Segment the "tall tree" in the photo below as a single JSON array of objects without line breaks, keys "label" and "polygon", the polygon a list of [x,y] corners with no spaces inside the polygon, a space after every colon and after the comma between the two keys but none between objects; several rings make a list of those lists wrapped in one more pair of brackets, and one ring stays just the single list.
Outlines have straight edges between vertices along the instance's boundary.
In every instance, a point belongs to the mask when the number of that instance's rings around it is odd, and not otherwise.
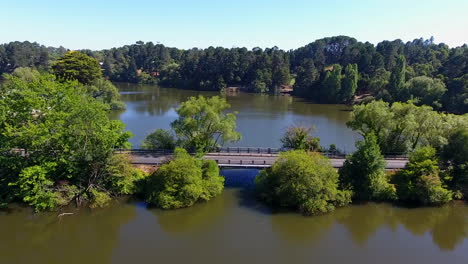
[{"label": "tall tree", "polygon": [[340,182],[343,188],[353,190],[353,198],[359,200],[391,200],[395,198],[395,188],[388,183],[385,171],[386,163],[383,156],[380,151],[380,147],[377,143],[377,137],[373,133],[367,134],[364,140],[356,143],[357,151],[347,158],[343,167],[339,170],[340,178]]},{"label": "tall tree", "polygon": [[341,102],[348,103],[352,102],[353,99],[357,89],[358,83],[358,76],[359,78],[358,68],[357,64],[348,64],[345,69],[344,76],[342,80],[342,82],[340,94],[340,98]]},{"label": "tall tree", "polygon": [[102,77],[102,75],[99,63],[96,59],[90,57],[78,51],[70,51],[55,63],[52,67],[54,73],[59,79],[68,80],[76,80],[85,85],[90,85]]},{"label": "tall tree", "polygon": [[192,97],[187,101],[181,104],[181,106],[176,110],[179,116],[171,125],[175,132],[186,148],[200,152],[207,152],[213,150],[226,142],[231,142],[239,140],[241,136],[236,130],[236,117],[235,113],[224,113],[230,107],[225,98],[215,96],[210,98],[206,98],[200,95],[199,97]]},{"label": "tall tree", "polygon": [[389,90],[391,98],[390,100],[394,101],[398,101],[400,97],[404,97],[407,95],[402,94],[406,80],[406,60],[403,54],[397,57],[397,58],[395,67],[392,72],[390,77],[389,86]]}]

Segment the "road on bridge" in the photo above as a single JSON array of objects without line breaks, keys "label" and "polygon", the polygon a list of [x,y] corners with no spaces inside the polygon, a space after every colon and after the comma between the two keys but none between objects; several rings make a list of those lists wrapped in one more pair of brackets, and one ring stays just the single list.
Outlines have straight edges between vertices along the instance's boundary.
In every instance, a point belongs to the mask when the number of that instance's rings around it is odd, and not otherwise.
[{"label": "road on bridge", "polygon": [[[209,153],[204,156],[205,159],[216,161],[220,167],[232,167],[257,168],[270,167],[279,156],[276,154],[267,154],[245,153]],[[171,158],[171,155],[147,152],[139,152],[135,153],[131,153],[132,163],[134,164],[161,165]],[[386,169],[391,170],[400,169],[404,168],[408,161],[407,159],[403,159],[386,159]],[[345,158],[331,158],[330,160],[334,168],[340,168],[344,165]]]}]

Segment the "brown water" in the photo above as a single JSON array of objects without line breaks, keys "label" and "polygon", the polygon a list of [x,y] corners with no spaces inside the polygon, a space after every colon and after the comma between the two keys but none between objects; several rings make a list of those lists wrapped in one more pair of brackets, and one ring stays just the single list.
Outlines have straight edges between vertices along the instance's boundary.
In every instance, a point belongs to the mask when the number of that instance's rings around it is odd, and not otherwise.
[{"label": "brown water", "polygon": [[[253,170],[228,170],[224,172],[228,187],[223,194],[211,201],[186,209],[171,211],[149,209],[141,202],[119,202],[108,208],[96,210],[68,209],[73,215],[57,217],[57,213],[47,213],[35,214],[28,208],[15,208],[8,212],[0,212],[0,264],[21,263],[53,264],[58,263],[123,263],[286,263],[375,264],[415,263],[434,264],[438,263],[468,264],[468,205],[455,203],[439,208],[421,208],[415,209],[401,208],[386,204],[353,205],[323,216],[306,217],[290,212],[275,212],[256,201],[249,190],[257,172]],[[234,95],[227,98],[239,114],[239,129],[245,137],[238,145],[268,146],[277,144],[281,128],[299,121],[315,124],[318,129],[317,133],[325,143],[335,142],[342,147],[351,148],[356,136],[343,125],[349,117],[349,112],[342,111],[343,106],[314,105],[293,97],[266,96],[247,94]],[[176,117],[174,110],[182,101],[197,92],[146,86],[123,85],[123,97],[128,107],[126,111],[115,114],[114,118],[121,118],[136,135],[136,141],[141,140],[148,131],[158,127],[167,128]]]},{"label": "brown water", "polygon": [[[238,112],[237,120],[238,130],[242,135],[242,139],[230,146],[263,147],[280,147],[281,144],[279,140],[287,127],[291,125],[304,125],[316,127],[316,134],[321,140],[322,145],[327,146],[335,144],[344,151],[351,151],[355,149],[354,143],[359,137],[356,133],[347,128],[345,123],[350,119],[350,108],[342,105],[325,105],[313,104],[300,98],[288,96],[278,96],[244,93],[232,95],[227,95],[227,100],[232,106],[231,110]],[[202,95],[207,96],[220,95],[216,92],[202,92],[169,88],[163,88],[153,85],[120,84],[116,84],[121,92],[122,98],[127,106],[126,110],[113,112],[111,117],[121,120],[127,125],[127,129],[133,132],[135,136],[130,140],[135,147],[139,146],[147,134],[158,128],[169,128],[171,122],[177,118],[175,109],[190,96]]]},{"label": "brown water", "polygon": [[58,218],[56,213],[33,215],[29,209],[16,209],[10,213],[0,213],[0,263],[88,263],[283,263],[382,263],[445,263],[468,263],[468,207],[462,204],[453,204],[440,208],[405,209],[383,204],[357,205],[339,209],[333,213],[316,217],[304,217],[294,213],[276,213],[256,202],[247,191],[229,187],[222,195],[209,202],[196,205],[191,208],[173,211],[164,211],[156,209],[147,209],[143,203],[120,202],[109,208],[91,211],[82,209],[73,215]]}]

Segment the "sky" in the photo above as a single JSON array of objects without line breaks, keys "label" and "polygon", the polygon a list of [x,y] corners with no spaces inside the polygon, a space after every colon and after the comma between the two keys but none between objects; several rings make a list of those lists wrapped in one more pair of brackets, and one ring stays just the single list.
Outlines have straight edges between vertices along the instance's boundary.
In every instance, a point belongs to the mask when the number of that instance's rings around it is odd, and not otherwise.
[{"label": "sky", "polygon": [[210,46],[260,48],[277,46],[285,50],[298,48],[320,38],[341,35],[351,36],[362,42],[368,41],[375,44],[383,40],[401,39],[406,42],[420,37],[427,38],[434,36],[436,43],[443,42],[454,48],[468,42],[468,0],[320,0],[200,0],[196,1],[182,0],[141,0],[137,1],[109,0],[0,0],[0,44],[12,41],[34,41],[47,46],[63,46],[70,49],[89,49],[96,50],[122,46],[141,40],[185,49],[194,47],[203,48]]}]

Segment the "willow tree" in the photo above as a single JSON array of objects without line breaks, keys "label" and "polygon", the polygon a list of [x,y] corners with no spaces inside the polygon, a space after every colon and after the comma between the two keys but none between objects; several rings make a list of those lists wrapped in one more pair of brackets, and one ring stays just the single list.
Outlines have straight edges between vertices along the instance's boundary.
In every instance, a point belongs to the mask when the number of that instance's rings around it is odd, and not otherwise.
[{"label": "willow tree", "polygon": [[225,113],[230,107],[225,98],[215,96],[210,98],[206,98],[200,95],[199,97],[191,97],[176,110],[179,116],[179,118],[170,124],[181,143],[186,149],[193,150],[202,153],[211,151],[227,142],[234,142],[239,140],[241,136],[236,130],[236,113]]}]

